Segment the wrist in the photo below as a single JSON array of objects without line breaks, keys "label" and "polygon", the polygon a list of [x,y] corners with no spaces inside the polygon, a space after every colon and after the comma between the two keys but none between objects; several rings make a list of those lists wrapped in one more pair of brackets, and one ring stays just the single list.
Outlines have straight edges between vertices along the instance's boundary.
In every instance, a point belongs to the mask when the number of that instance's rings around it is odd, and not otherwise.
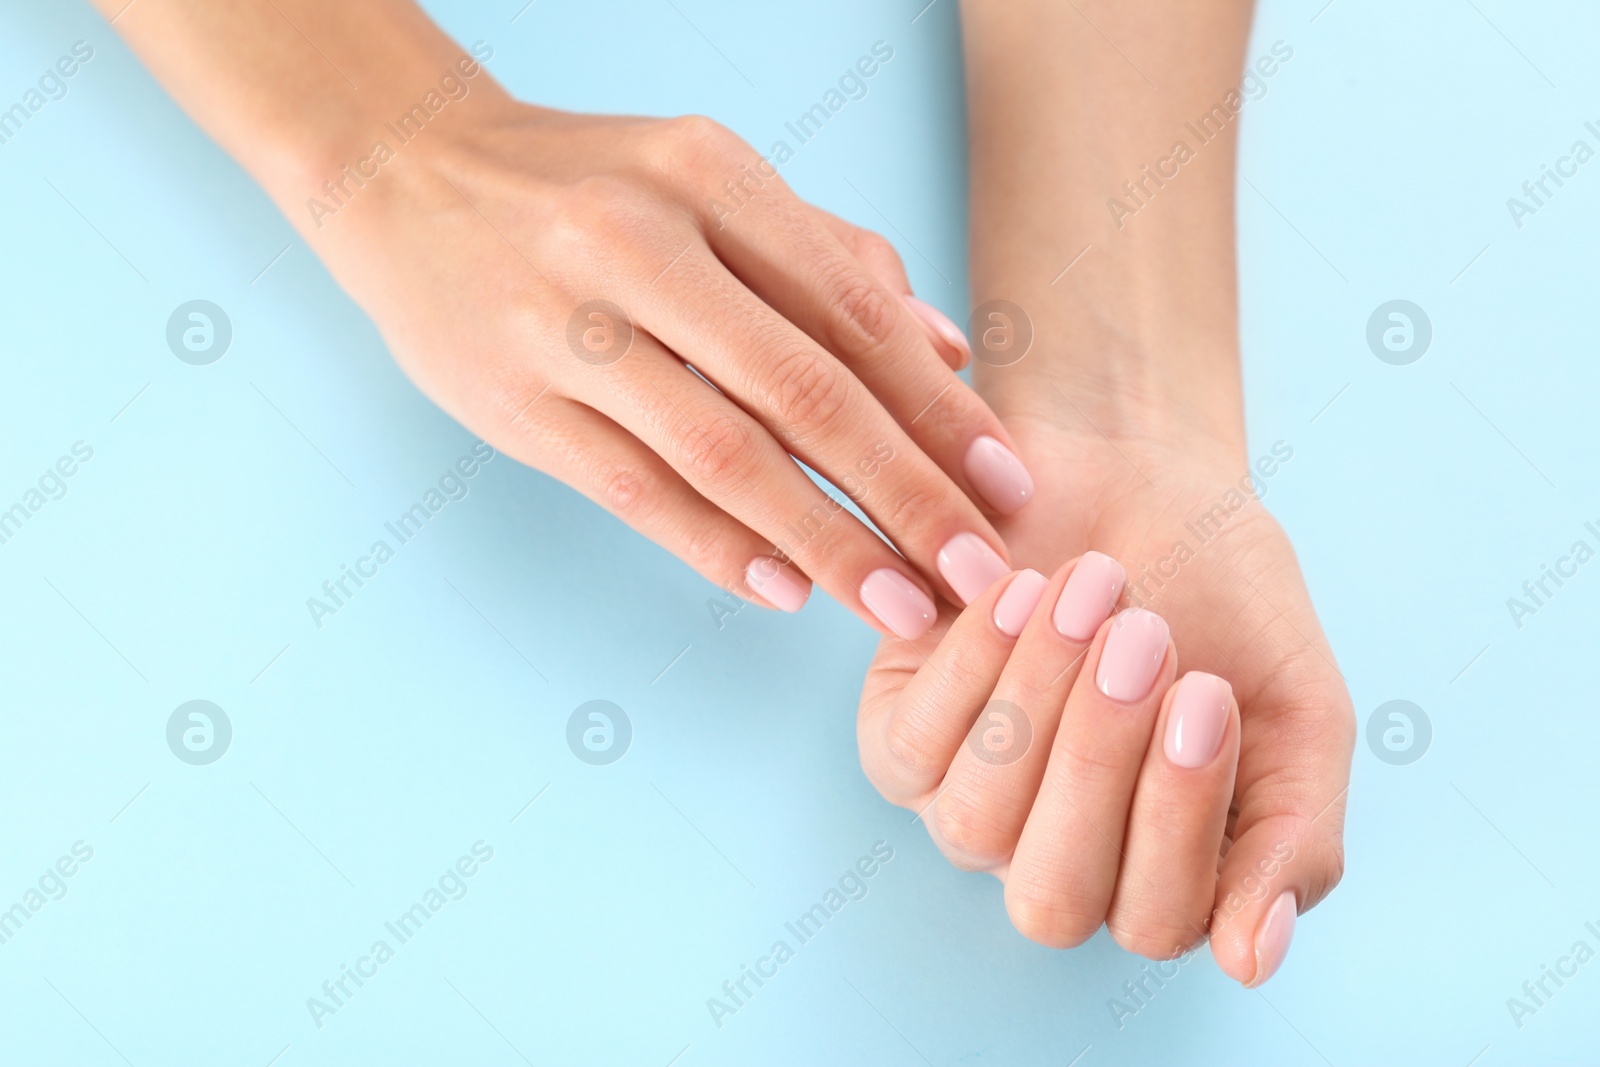
[{"label": "wrist", "polygon": [[266,149],[273,159],[250,167],[293,223],[311,239],[335,216],[361,201],[373,209],[352,214],[372,216],[388,198],[384,191],[396,183],[384,179],[447,147],[476,123],[490,121],[516,105],[484,67],[494,50],[482,42],[462,48],[440,35],[435,46],[419,49],[399,65],[363,84],[361,93],[350,100],[308,111],[307,117],[281,128]]},{"label": "wrist", "polygon": [[975,339],[974,385],[1003,420],[1024,420],[1044,429],[1103,436],[1115,444],[1149,446],[1197,460],[1214,460],[1232,467],[1243,461],[1246,451],[1237,339],[1231,330],[1178,329],[1162,323],[1047,305],[1042,312],[1025,311],[1034,335],[1025,357],[1004,366],[984,361],[981,339]]}]

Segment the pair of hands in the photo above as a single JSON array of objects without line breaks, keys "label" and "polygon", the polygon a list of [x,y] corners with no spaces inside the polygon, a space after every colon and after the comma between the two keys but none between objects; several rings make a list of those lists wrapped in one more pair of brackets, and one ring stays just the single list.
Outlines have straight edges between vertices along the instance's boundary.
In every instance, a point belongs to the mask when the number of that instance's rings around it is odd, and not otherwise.
[{"label": "pair of hands", "polygon": [[[378,324],[396,357],[425,392],[497,448],[574,486],[722,587],[763,605],[798,611],[815,581],[885,636],[864,688],[860,725],[863,766],[885,797],[918,810],[954,862],[1000,875],[1013,922],[1044,944],[1076,945],[1107,921],[1121,944],[1152,957],[1172,957],[1208,936],[1223,971],[1245,984],[1263,982],[1282,960],[1295,917],[1332,889],[1342,870],[1341,826],[1354,728],[1348,696],[1316,620],[1287,539],[1255,499],[1239,497],[1243,446],[1167,432],[1101,433],[1064,403],[1074,383],[1053,379],[1046,351],[1012,369],[995,409],[955,375],[971,354],[958,328],[916,300],[888,242],[799,201],[751,147],[712,122],[579,116],[516,104],[493,87],[475,93],[308,238]],[[1031,739],[1014,761],[981,758],[983,732],[1005,726],[980,714],[992,698],[1024,710]],[[792,455],[846,492],[893,543],[893,549],[811,483]],[[1178,564],[1172,549],[1222,501],[1228,517]],[[1150,609],[1107,622],[1119,592]],[[1071,596],[1069,633],[1055,627],[1063,589]],[[1116,589],[1117,559],[1134,569],[1126,591]]]}]

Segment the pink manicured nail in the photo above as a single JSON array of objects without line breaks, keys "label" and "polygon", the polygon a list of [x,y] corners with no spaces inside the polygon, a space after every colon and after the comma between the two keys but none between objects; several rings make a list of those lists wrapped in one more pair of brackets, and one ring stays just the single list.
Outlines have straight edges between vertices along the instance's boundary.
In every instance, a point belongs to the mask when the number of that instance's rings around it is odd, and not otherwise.
[{"label": "pink manicured nail", "polygon": [[1021,461],[1004,445],[993,437],[983,435],[975,439],[969,447],[964,458],[964,469],[969,480],[994,510],[1002,514],[1012,514],[1027,503],[1034,491],[1033,480]]},{"label": "pink manicured nail", "polygon": [[1038,572],[1031,569],[1023,569],[1014,577],[995,605],[993,617],[996,627],[1007,636],[1016,637],[1020,635],[1036,607],[1048,583],[1048,579]]},{"label": "pink manicured nail", "polygon": [[761,556],[750,561],[745,571],[746,581],[750,588],[779,610],[790,613],[798,612],[808,599],[811,585],[773,557]]},{"label": "pink manicured nail", "polygon": [[895,570],[884,568],[870,573],[860,586],[859,593],[861,600],[879,620],[897,635],[906,640],[915,640],[928,631],[936,617],[936,609],[932,600],[910,580]]},{"label": "pink manicured nail", "polygon": [[1253,988],[1263,984],[1275,974],[1286,957],[1293,934],[1297,910],[1297,900],[1294,892],[1290,890],[1281,894],[1272,905],[1262,920],[1255,937],[1256,975],[1247,986]]},{"label": "pink manicured nail", "polygon": [[1200,768],[1210,763],[1217,755],[1225,732],[1232,700],[1231,685],[1221,677],[1201,672],[1190,672],[1179,682],[1170,710],[1164,740],[1164,750],[1169,760],[1175,765],[1186,768]]},{"label": "pink manicured nail", "polygon": [[903,299],[907,305],[933,334],[942,339],[961,354],[963,367],[971,358],[971,351],[969,342],[962,330],[951,320],[937,309],[913,296],[905,295]]},{"label": "pink manicured nail", "polygon": [[1124,587],[1126,576],[1123,567],[1113,559],[1099,552],[1089,551],[1079,560],[1063,588],[1053,614],[1053,621],[1057,631],[1070,640],[1088,642],[1111,613]]},{"label": "pink manicured nail", "polygon": [[1140,608],[1130,608],[1119,614],[1113,623],[1102,650],[1100,662],[1096,674],[1096,684],[1103,694],[1118,702],[1129,703],[1143,699],[1150,691],[1165,656],[1169,640],[1169,627],[1161,616]]},{"label": "pink manicured nail", "polygon": [[961,533],[950,539],[939,551],[936,558],[938,569],[965,605],[977,598],[997,580],[1009,572],[1009,568],[1001,557],[983,539],[972,533]]}]

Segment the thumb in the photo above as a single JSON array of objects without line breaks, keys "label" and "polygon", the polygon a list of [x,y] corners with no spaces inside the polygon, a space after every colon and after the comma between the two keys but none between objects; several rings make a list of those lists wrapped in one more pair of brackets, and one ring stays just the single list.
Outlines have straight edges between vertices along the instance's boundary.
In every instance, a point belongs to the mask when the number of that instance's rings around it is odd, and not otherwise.
[{"label": "thumb", "polygon": [[1210,932],[1212,954],[1225,974],[1253,989],[1273,976],[1288,954],[1298,915],[1312,908],[1338,884],[1344,868],[1343,828],[1354,734],[1353,716],[1342,681],[1334,674],[1321,699],[1307,705],[1260,710],[1244,722],[1237,792],[1239,808],[1232,844],[1222,862]]}]

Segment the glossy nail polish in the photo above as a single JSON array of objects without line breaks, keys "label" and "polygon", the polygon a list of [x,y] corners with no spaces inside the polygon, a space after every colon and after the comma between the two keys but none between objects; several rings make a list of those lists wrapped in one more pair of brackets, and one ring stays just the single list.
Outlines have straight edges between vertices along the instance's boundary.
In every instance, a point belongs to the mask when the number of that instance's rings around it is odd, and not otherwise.
[{"label": "glossy nail polish", "polygon": [[1054,625],[1059,633],[1073,641],[1088,642],[1112,612],[1125,584],[1126,576],[1123,567],[1110,557],[1090,550],[1081,557],[1063,587],[1052,617]]},{"label": "glossy nail polish", "polygon": [[969,447],[964,458],[964,470],[969,480],[992,509],[1002,514],[1014,513],[1027,503],[1034,491],[1034,482],[1019,458],[998,440],[985,434],[975,439]]},{"label": "glossy nail polish", "polygon": [[790,613],[798,612],[807,601],[811,586],[796,574],[793,569],[768,556],[760,556],[750,561],[745,570],[746,582],[751,589],[779,610]]},{"label": "glossy nail polish", "polygon": [[1175,691],[1169,712],[1163,745],[1166,756],[1176,766],[1193,769],[1204,767],[1217,757],[1228,722],[1232,700],[1231,686],[1222,678],[1202,672],[1189,672],[1180,681]]},{"label": "glossy nail polish", "polygon": [[1161,616],[1140,608],[1130,608],[1119,614],[1113,622],[1103,647],[1096,675],[1096,685],[1104,695],[1119,702],[1130,703],[1141,700],[1149,694],[1165,656],[1169,639],[1169,627]]},{"label": "glossy nail polish", "polygon": [[1048,579],[1037,571],[1025,569],[1015,575],[995,605],[993,619],[997,628],[1007,636],[1016,637],[1020,635],[1031,617],[1048,584]]},{"label": "glossy nail polish", "polygon": [[886,626],[897,635],[906,640],[915,640],[928,631],[936,617],[936,609],[932,600],[918,587],[902,574],[890,568],[883,568],[870,573],[860,586],[859,595],[864,605]]},{"label": "glossy nail polish", "polygon": [[1260,986],[1274,975],[1282,964],[1290,947],[1297,914],[1297,901],[1295,893],[1291,890],[1283,893],[1277,898],[1264,916],[1257,931],[1255,939],[1256,975],[1247,985],[1251,988]]},{"label": "glossy nail polish", "polygon": [[937,309],[913,296],[905,295],[902,299],[930,332],[961,353],[963,367],[971,358],[971,348],[967,338],[959,326]]},{"label": "glossy nail polish", "polygon": [[951,538],[939,551],[936,558],[938,570],[965,605],[977,598],[997,580],[1009,572],[1009,567],[986,541],[972,533],[963,533]]}]

